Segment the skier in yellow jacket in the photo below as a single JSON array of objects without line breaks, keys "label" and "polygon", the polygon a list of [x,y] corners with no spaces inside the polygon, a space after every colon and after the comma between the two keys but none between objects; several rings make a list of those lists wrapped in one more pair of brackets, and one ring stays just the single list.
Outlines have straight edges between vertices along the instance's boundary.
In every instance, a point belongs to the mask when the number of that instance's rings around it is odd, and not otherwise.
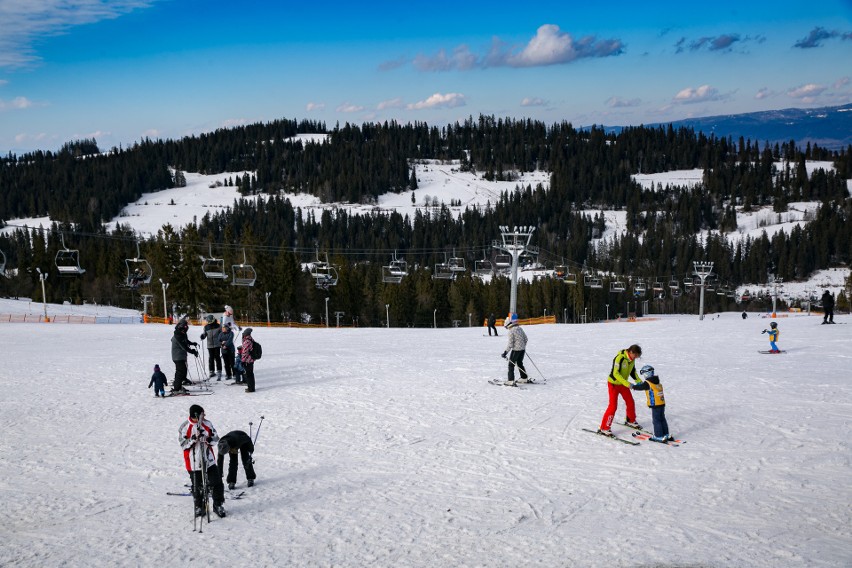
[{"label": "skier in yellow jacket", "polygon": [[612,368],[607,381],[609,404],[603,416],[599,432],[606,435],[611,435],[611,426],[617,407],[619,395],[624,400],[626,408],[626,420],[625,425],[635,429],[642,429],[636,420],[635,406],[631,390],[631,384],[628,379],[632,377],[636,382],[640,382],[634,367],[636,359],[641,358],[642,351],[639,345],[634,344],[618,353],[613,360]]}]

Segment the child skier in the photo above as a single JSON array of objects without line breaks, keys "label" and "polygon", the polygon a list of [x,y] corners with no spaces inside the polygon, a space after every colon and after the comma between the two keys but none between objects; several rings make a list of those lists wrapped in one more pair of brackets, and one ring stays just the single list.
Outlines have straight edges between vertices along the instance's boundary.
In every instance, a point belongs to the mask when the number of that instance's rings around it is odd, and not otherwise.
[{"label": "child skier", "polygon": [[167,386],[167,378],[164,373],[162,373],[158,364],[154,366],[154,372],[149,383],[148,388],[154,387],[155,397],[166,397],[164,387]]},{"label": "child skier", "polygon": [[667,422],[665,415],[665,402],[663,390],[659,377],[655,373],[654,367],[650,365],[644,365],[638,374],[643,380],[631,386],[632,390],[645,390],[647,405],[651,409],[654,432],[654,434],[650,439],[657,442],[667,442],[675,439],[669,433]]},{"label": "child skier", "polygon": [[776,343],[780,334],[778,327],[776,322],[770,322],[770,330],[763,329],[762,333],[769,333],[770,353],[781,353]]}]

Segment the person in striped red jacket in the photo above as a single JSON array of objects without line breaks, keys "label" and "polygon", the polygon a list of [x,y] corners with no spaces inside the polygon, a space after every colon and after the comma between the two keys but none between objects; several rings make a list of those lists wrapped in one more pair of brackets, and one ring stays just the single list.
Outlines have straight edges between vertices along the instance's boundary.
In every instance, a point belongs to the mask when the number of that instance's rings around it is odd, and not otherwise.
[{"label": "person in striped red jacket", "polygon": [[206,513],[205,508],[206,498],[203,487],[203,476],[202,472],[206,470],[208,484],[212,491],[214,501],[213,506],[214,512],[220,517],[224,517],[226,513],[223,506],[224,500],[224,487],[213,450],[214,445],[219,441],[219,437],[212,423],[204,418],[204,409],[199,405],[194,404],[190,407],[188,419],[182,423],[179,429],[179,441],[183,450],[186,469],[190,476],[192,484],[192,492],[194,499],[196,516],[202,516]]}]

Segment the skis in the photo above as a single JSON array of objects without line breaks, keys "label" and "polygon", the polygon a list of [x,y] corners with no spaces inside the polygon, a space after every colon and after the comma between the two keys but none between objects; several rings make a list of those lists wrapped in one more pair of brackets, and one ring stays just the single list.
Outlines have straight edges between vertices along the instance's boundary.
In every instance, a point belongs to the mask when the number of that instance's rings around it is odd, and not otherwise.
[{"label": "skis", "polygon": [[488,380],[488,383],[494,385],[498,386],[502,386],[516,388],[523,390],[527,389],[521,384],[516,383],[512,385],[510,384],[505,384],[505,382],[501,380]]},{"label": "skis", "polygon": [[636,446],[641,444],[637,441],[630,440],[623,438],[619,437],[613,434],[606,434],[599,431],[585,428],[582,428],[582,430],[588,432],[626,444]]},{"label": "skis", "polygon": [[[246,493],[244,490],[236,494],[229,493],[227,498],[231,500],[238,500],[242,498]],[[186,496],[191,497],[193,493],[189,492],[166,492],[166,495],[173,496]]]},{"label": "skis", "polygon": [[634,432],[631,436],[640,440],[644,440],[672,446],[676,447],[686,442],[684,440],[680,440],[664,441],[654,440],[651,435],[643,432]]},{"label": "skis", "polygon": [[767,350],[759,350],[758,353],[765,354],[782,354],[786,353],[786,350],[775,351]]},{"label": "skis", "polygon": [[171,393],[167,394],[164,398],[173,397],[198,396],[203,396],[215,394],[211,391],[199,391],[197,392],[189,392]]}]

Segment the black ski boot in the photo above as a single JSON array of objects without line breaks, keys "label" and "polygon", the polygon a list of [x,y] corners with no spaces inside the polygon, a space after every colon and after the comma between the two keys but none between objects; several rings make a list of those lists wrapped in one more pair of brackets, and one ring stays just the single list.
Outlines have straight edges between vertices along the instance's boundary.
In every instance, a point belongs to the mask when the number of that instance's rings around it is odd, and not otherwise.
[{"label": "black ski boot", "polygon": [[226,512],[224,508],[222,503],[217,503],[219,504],[214,503],[213,508],[214,512],[221,518],[227,517],[226,516]]}]

